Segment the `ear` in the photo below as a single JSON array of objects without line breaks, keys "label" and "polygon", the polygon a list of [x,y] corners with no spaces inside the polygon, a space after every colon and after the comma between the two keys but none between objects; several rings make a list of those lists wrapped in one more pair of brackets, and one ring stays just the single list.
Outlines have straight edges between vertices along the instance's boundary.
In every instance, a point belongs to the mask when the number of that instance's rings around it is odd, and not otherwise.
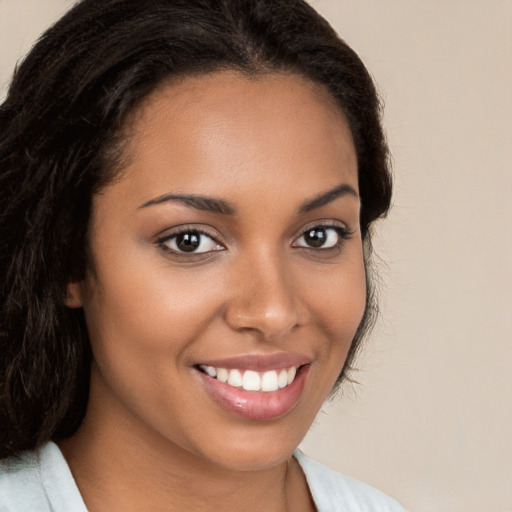
[{"label": "ear", "polygon": [[83,306],[82,293],[82,281],[70,281],[67,286],[67,292],[66,297],[64,303],[67,307],[72,308],[79,308]]}]

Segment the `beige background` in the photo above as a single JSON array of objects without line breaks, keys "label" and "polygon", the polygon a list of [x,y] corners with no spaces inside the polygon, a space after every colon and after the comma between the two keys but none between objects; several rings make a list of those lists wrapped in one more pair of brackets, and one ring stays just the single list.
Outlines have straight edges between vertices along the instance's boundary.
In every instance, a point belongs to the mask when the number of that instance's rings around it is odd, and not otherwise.
[{"label": "beige background", "polygon": [[[393,154],[396,185],[393,213],[380,227],[376,245],[380,256],[382,317],[359,362],[359,385],[346,387],[342,400],[326,407],[302,446],[306,452],[337,469],[371,483],[398,498],[412,512],[512,512],[512,342],[512,216],[510,212],[512,193],[512,0],[311,0],[361,56],[376,78],[386,105],[386,123]],[[44,27],[72,4],[63,0],[0,0],[0,85],[6,84],[17,58],[25,52]]]}]

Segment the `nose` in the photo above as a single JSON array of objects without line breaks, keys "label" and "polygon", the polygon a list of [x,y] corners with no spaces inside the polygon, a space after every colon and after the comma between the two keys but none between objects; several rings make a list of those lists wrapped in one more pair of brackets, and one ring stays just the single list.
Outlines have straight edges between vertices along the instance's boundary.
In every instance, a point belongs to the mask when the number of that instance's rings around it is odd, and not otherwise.
[{"label": "nose", "polygon": [[225,310],[225,318],[228,325],[233,329],[239,331],[250,331],[257,332],[264,339],[270,341],[277,341],[297,327],[300,321],[299,300],[295,289],[293,276],[290,267],[277,256],[260,256],[240,263],[233,279],[233,292]]}]

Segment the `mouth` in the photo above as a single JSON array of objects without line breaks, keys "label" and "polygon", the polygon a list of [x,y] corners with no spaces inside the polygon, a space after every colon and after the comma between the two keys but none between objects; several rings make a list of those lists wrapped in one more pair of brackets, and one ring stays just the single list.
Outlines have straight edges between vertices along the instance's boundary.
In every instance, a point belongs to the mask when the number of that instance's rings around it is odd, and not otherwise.
[{"label": "mouth", "polygon": [[259,372],[254,370],[232,369],[202,365],[198,365],[198,369],[210,377],[235,388],[242,388],[246,391],[250,391],[273,392],[286,387],[292,384],[297,373],[297,367],[293,366],[287,369],[275,369],[263,372]]},{"label": "mouth", "polygon": [[282,416],[292,410],[299,402],[306,383],[311,364],[309,360],[295,357],[291,359],[287,357],[278,361],[273,358],[263,359],[248,357],[210,363],[198,364],[194,366],[195,372],[203,384],[207,392],[225,412],[253,420],[270,420]]}]

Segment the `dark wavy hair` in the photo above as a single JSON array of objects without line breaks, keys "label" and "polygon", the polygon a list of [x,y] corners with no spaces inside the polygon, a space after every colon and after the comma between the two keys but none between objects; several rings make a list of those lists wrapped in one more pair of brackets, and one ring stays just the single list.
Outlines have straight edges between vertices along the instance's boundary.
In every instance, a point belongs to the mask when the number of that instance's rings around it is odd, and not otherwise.
[{"label": "dark wavy hair", "polygon": [[[82,0],[45,33],[16,70],[6,100],[0,107],[0,352],[0,459],[50,440],[70,436],[81,423],[87,405],[91,352],[82,310],[64,307],[68,281],[83,278],[87,263],[87,238],[92,196],[119,175],[129,116],[155,88],[175,77],[228,69],[251,75],[273,72],[296,73],[326,87],[343,112],[351,129],[357,155],[361,204],[360,222],[367,256],[370,250],[371,224],[390,209],[391,183],[387,147],[382,129],[380,103],[372,79],[357,55],[336,34],[329,24],[303,0]],[[367,280],[367,309],[338,382],[345,377],[375,310],[371,282]]]}]

